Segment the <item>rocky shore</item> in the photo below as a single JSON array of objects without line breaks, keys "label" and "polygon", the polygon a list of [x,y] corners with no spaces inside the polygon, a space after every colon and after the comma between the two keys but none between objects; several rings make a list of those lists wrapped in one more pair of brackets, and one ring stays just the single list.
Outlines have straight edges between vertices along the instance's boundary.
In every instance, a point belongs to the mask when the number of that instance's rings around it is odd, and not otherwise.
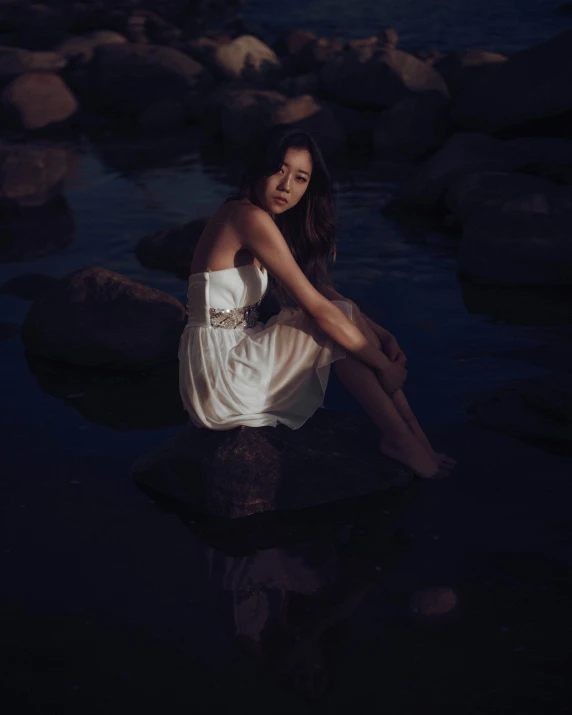
[{"label": "rocky shore", "polygon": [[[74,162],[74,142],[106,136],[128,136],[151,142],[194,125],[206,141],[218,143],[230,157],[244,152],[261,128],[289,122],[313,133],[328,157],[369,156],[405,180],[385,212],[405,222],[413,215],[429,215],[458,238],[458,275],[472,284],[510,287],[572,286],[572,57],[572,29],[541,44],[507,56],[473,49],[447,54],[402,48],[394,28],[382,28],[373,36],[344,42],[293,28],[271,45],[260,30],[242,20],[237,2],[123,0],[82,3],[59,0],[47,4],[10,0],[0,4],[0,261],[27,261],[65,249],[74,239],[74,219],[65,200],[65,180]],[[77,366],[136,373],[176,361],[176,347],[185,319],[185,307],[173,297],[130,280],[103,267],[91,266],[62,278],[35,298],[21,334],[29,355]],[[141,237],[134,252],[143,264],[187,278],[194,248],[207,217]],[[556,418],[567,425],[553,434],[569,444],[569,407]],[[559,393],[551,382],[550,396]]]}]

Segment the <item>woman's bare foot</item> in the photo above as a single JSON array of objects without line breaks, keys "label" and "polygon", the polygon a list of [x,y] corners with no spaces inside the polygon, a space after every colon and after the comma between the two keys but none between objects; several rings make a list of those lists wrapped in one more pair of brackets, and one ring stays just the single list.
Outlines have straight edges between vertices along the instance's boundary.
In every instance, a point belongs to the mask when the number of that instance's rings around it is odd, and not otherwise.
[{"label": "woman's bare foot", "polygon": [[422,478],[432,478],[444,476],[436,461],[422,446],[412,434],[397,438],[382,438],[379,444],[379,449],[382,454],[410,467],[414,471],[416,475]]},{"label": "woman's bare foot", "polygon": [[453,469],[457,463],[457,460],[444,453],[438,453],[434,452],[433,455],[437,462],[440,468],[447,469]]}]

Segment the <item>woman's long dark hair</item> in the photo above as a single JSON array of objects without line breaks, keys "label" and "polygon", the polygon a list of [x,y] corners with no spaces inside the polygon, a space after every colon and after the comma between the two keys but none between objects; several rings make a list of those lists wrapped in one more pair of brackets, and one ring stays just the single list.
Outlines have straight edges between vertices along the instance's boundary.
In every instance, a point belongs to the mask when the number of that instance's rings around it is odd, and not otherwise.
[{"label": "woman's long dark hair", "polygon": [[[275,222],[283,235],[297,263],[317,290],[332,285],[329,271],[336,258],[336,217],[331,178],[318,144],[310,134],[291,125],[280,125],[269,129],[261,136],[256,137],[249,162],[242,175],[239,197],[248,198],[254,205],[260,205],[255,190],[255,183],[279,171],[289,148],[306,149],[310,154],[312,161],[312,174],[305,193],[296,206],[275,216]],[[280,284],[269,275],[271,287],[281,305],[288,304],[288,295]]]}]

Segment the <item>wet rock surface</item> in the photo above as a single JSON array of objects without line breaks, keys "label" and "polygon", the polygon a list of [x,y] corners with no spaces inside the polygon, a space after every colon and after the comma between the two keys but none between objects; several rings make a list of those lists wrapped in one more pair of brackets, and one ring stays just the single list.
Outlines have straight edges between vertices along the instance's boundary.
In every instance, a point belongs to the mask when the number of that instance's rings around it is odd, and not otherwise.
[{"label": "wet rock surface", "polygon": [[161,291],[147,287],[110,270],[97,267],[91,267],[71,273],[60,280],[57,286],[33,303],[23,325],[22,339],[28,351],[48,358],[80,365],[122,370],[138,370],[176,359],[178,342],[185,322],[185,308],[177,299]]},{"label": "wet rock surface", "polygon": [[36,207],[47,203],[60,194],[71,163],[69,154],[66,149],[57,147],[38,144],[0,144],[0,204],[9,207]]},{"label": "wet rock surface", "polygon": [[2,93],[2,104],[4,121],[18,128],[29,131],[43,130],[57,128],[70,121],[78,111],[79,105],[75,97],[65,83],[57,74],[45,73],[27,73],[22,75],[9,84]]},{"label": "wet rock surface", "polygon": [[269,511],[289,511],[372,493],[410,483],[413,477],[412,470],[382,455],[377,451],[378,434],[370,422],[355,415],[324,409],[319,409],[300,430],[291,430],[284,426],[259,428],[240,427],[226,432],[220,432],[187,426],[159,448],[139,458],[131,467],[131,475],[139,483],[212,516],[234,519]]}]

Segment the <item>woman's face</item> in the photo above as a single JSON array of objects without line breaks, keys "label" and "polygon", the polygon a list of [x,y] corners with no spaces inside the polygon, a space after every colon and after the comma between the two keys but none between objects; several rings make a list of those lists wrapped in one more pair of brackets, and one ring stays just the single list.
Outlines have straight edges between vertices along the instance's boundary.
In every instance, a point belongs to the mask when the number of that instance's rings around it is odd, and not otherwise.
[{"label": "woman's face", "polygon": [[257,186],[257,196],[263,208],[272,214],[280,214],[296,205],[301,199],[308,187],[312,171],[312,160],[309,151],[305,149],[289,148],[285,153],[283,163],[278,172],[270,176],[260,180]]}]

